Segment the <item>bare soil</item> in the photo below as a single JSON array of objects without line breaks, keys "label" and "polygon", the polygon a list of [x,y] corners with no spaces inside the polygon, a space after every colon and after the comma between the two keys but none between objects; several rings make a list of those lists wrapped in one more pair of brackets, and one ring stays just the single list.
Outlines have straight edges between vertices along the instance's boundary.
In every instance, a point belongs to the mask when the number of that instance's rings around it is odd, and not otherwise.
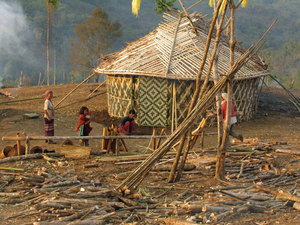
[{"label": "bare soil", "polygon": [[[263,88],[259,98],[258,111],[257,115],[251,121],[244,121],[235,126],[236,131],[243,134],[244,138],[257,138],[269,142],[287,142],[286,149],[300,150],[300,113],[290,102],[288,96],[283,89]],[[23,87],[16,89],[4,89],[0,91],[11,93],[10,99],[0,94],[0,137],[10,137],[18,134],[32,136],[44,136],[43,117],[43,99],[14,102],[16,100],[44,97],[45,90],[51,89],[54,93],[53,103],[55,105],[77,85],[69,84],[67,85]],[[96,97],[83,101],[98,85],[94,84],[85,84],[80,87],[61,104],[55,113],[55,136],[77,136],[76,128],[78,121],[80,106],[87,106],[96,119],[91,123],[93,129],[90,135],[94,136],[101,135],[104,127],[118,124],[119,118],[111,118],[107,112],[107,105],[106,86],[102,87],[95,93]],[[82,165],[96,162],[98,158],[92,157],[90,159],[70,160],[67,168],[54,168],[42,159],[37,160],[21,161],[1,164],[1,167],[21,168],[27,170],[37,167],[42,167],[61,173],[73,168],[77,176],[93,180],[99,180],[103,187],[116,187],[121,181],[114,179],[113,174],[134,170],[138,164],[131,164],[117,165],[111,162],[102,162],[103,166],[96,168],[82,169]],[[227,219],[223,224],[300,224],[299,212],[290,207],[272,214],[246,214]],[[200,191],[216,185],[212,175],[204,175],[200,173],[195,177],[187,174],[183,176],[181,180],[196,179],[203,179],[203,181],[183,184],[168,193],[167,199],[174,199],[187,188]],[[282,168],[299,172],[299,163],[290,164],[290,159],[300,159],[300,156],[272,153],[277,156],[276,162]],[[142,154],[148,152],[149,140],[137,140],[125,140],[130,153]],[[142,186],[155,186],[167,183],[168,173],[155,173],[150,175],[143,181]],[[6,204],[0,204],[0,219],[26,209],[26,207]],[[17,218],[0,222],[2,224],[30,224],[37,219],[33,217]],[[31,147],[38,146],[50,150],[58,150],[62,141],[57,141],[56,145],[49,145],[42,141],[31,141]],[[204,141],[204,149],[216,148],[216,136],[205,136]],[[37,113],[41,116],[37,119],[23,119],[23,113]],[[89,140],[93,149],[100,149],[102,140]],[[9,145],[13,146],[16,142],[0,141],[0,150]],[[145,127],[138,127],[143,133],[151,134],[153,128]],[[205,133],[216,132],[216,127],[209,127],[205,129]],[[153,189],[153,195],[159,195],[165,189]],[[296,96],[300,98],[300,91],[291,90]],[[4,175],[0,173],[0,181],[4,180]],[[198,142],[194,150],[200,149]],[[165,132],[170,135],[170,129]],[[1,102],[11,101],[9,104]],[[211,155],[207,158],[215,158]]]}]

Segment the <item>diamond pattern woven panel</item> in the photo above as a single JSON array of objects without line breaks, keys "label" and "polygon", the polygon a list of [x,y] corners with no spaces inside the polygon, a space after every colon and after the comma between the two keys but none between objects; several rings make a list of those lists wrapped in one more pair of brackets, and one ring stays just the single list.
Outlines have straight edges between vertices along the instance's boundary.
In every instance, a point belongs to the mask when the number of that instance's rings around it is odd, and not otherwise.
[{"label": "diamond pattern woven panel", "polygon": [[143,77],[143,76],[139,78],[139,91],[138,118],[140,126],[158,126],[165,127],[167,124],[167,111],[168,107],[167,103],[168,97],[168,83],[167,79],[163,79],[151,77]]}]

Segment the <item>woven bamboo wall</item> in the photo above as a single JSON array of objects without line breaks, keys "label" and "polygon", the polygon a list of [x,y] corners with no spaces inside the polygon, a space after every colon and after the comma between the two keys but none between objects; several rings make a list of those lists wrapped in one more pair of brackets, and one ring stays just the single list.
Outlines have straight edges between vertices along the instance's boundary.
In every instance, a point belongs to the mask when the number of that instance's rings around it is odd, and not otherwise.
[{"label": "woven bamboo wall", "polygon": [[[256,112],[257,105],[259,84],[260,78],[253,78],[251,79],[234,81],[233,88],[233,103],[235,107],[236,111],[238,115],[238,121],[246,120],[250,120]],[[177,120],[178,126],[184,119],[187,115],[190,101],[191,103],[193,93],[195,89],[195,81],[180,81],[182,82],[175,81],[176,89],[176,98]],[[216,119],[212,118],[208,123],[208,124],[212,125],[216,123]],[[215,104],[208,108],[211,109],[216,109]],[[221,92],[226,92],[226,88],[225,86]],[[212,86],[214,82],[210,82],[210,86]],[[200,121],[195,121],[196,124]],[[169,114],[170,118],[173,116]]]},{"label": "woven bamboo wall", "polygon": [[[108,113],[112,116],[121,118],[127,115],[130,109],[133,108],[137,113],[136,122],[141,126],[148,126],[165,127],[173,124],[175,128],[175,120],[177,120],[177,126],[184,120],[187,115],[189,106],[195,89],[195,81],[182,81],[143,76],[138,76],[134,77],[130,76],[107,76]],[[233,103],[237,112],[239,121],[251,119],[256,109],[258,97],[259,82],[261,78],[253,78],[251,79],[234,81],[233,88]],[[210,119],[209,124],[212,125],[216,123],[215,119]],[[215,109],[215,103],[209,108],[211,109]],[[221,91],[226,93],[226,87]],[[175,96],[172,91],[177,91]],[[210,86],[212,86],[214,82],[210,82]],[[174,107],[176,108],[176,112],[174,112]],[[174,105],[174,100],[177,103]],[[195,121],[197,124],[199,121]]]},{"label": "woven bamboo wall", "polygon": [[108,108],[108,112],[110,116],[118,117],[122,117],[126,116],[131,108],[132,100],[131,94],[132,86],[132,78],[130,77],[107,76],[107,90]]}]

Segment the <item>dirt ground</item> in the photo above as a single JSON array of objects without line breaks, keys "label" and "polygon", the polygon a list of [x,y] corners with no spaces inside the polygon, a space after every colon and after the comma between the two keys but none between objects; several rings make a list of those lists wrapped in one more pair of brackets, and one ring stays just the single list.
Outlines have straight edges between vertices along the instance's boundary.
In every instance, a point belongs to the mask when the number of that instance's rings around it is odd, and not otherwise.
[{"label": "dirt ground", "polygon": [[[235,126],[235,131],[243,134],[244,138],[257,138],[269,142],[287,142],[286,149],[300,150],[300,113],[290,102],[288,96],[283,89],[267,88],[264,87],[259,97],[258,112],[256,116],[250,121],[244,121]],[[16,89],[2,89],[1,92],[7,92],[11,95],[10,99],[0,94],[0,137],[11,137],[17,134],[32,136],[44,136],[43,117],[43,99],[45,90],[51,89],[54,93],[53,103],[55,105],[68,93],[77,85],[69,84],[67,85],[23,87]],[[106,86],[102,87],[95,93],[96,97],[83,101],[98,85],[96,84],[85,84],[80,87],[61,104],[55,112],[55,136],[76,136],[77,132],[75,131],[78,121],[80,106],[87,106],[96,119],[90,124],[93,128],[91,135],[94,136],[102,135],[103,126],[117,125],[120,118],[111,118],[107,112],[107,105]],[[116,165],[110,162],[104,162],[101,168],[86,169],[82,170],[82,165],[97,162],[96,158],[92,158],[84,160],[75,160],[69,161],[69,167],[64,170],[74,169],[77,175],[89,179],[99,179],[104,187],[115,187],[121,182],[106,174],[113,174],[133,170],[138,164]],[[292,208],[288,210],[276,212],[274,215],[254,214],[246,214],[226,221],[226,224],[300,224],[300,220],[299,213]],[[192,185],[194,189],[200,189],[209,187],[212,183],[207,181],[214,177],[197,175],[199,180],[203,178],[203,182],[197,182],[190,184],[183,184],[174,191],[170,192],[169,198],[173,198],[184,190]],[[43,159],[31,161],[20,161],[1,164],[4,167],[15,167],[27,169],[36,166],[52,169]],[[149,140],[137,140],[125,140],[130,153],[146,153],[149,145]],[[290,159],[300,159],[300,156],[284,155],[278,154],[277,160],[281,167],[294,170],[295,171],[299,170],[299,163],[289,164]],[[168,174],[148,176],[142,184],[153,186],[166,183]],[[0,219],[5,215],[9,215],[24,210],[24,206],[16,206],[0,204]],[[48,145],[43,140],[30,141],[31,147],[40,145],[43,149],[54,150],[58,150],[62,141],[58,140],[56,145]],[[204,149],[216,148],[216,136],[211,135],[204,138]],[[15,219],[8,221],[2,221],[1,224],[30,224],[36,219],[34,218]],[[23,113],[38,113],[40,116],[36,119],[23,119]],[[101,140],[90,140],[90,144],[93,149],[101,149]],[[15,142],[4,141],[0,140],[0,150],[9,145],[13,146]],[[142,132],[148,134],[152,134],[152,128],[146,127],[138,127]],[[205,129],[205,133],[216,132],[216,127],[209,127]],[[41,98],[27,101],[14,102],[12,101],[23,99],[31,99],[34,98]],[[186,180],[191,179],[190,175],[184,175],[182,180]],[[300,97],[300,91],[291,90],[298,97]],[[194,149],[200,149],[198,142]],[[152,190],[157,194],[162,190]],[[166,133],[170,135],[170,130],[167,129]],[[7,101],[11,103],[2,103]],[[2,176],[0,172],[0,181]]]}]

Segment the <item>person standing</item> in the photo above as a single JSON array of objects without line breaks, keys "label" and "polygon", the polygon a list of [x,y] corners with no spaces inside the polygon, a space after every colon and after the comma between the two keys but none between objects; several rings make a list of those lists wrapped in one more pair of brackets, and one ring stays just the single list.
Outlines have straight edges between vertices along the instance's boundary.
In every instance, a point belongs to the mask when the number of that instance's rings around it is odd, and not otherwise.
[{"label": "person standing", "polygon": [[[231,123],[229,134],[230,135],[242,141],[243,143],[243,138],[242,134],[236,133],[238,132],[233,131],[233,125],[238,122],[237,121],[235,111],[234,106],[231,102],[231,112],[230,125]],[[227,104],[227,93],[222,93],[221,96],[222,105],[221,103],[222,111],[222,112],[223,122],[224,122],[226,118]],[[230,143],[228,139],[228,144],[230,147]]]},{"label": "person standing", "polygon": [[[78,125],[77,126],[76,131],[79,131],[79,136],[89,136],[90,132],[91,132],[92,128],[90,125],[90,122],[93,120],[94,116],[92,115],[90,115],[90,113],[87,107],[83,106],[84,107],[81,107],[79,114],[80,114],[79,121]],[[81,145],[85,146],[89,146],[89,139],[82,139]]]},{"label": "person standing", "polygon": [[120,123],[119,124],[118,131],[122,134],[127,135],[133,132],[134,131],[138,133],[141,133],[135,127],[135,123],[134,119],[135,113],[135,109],[134,111],[133,109],[129,111],[129,115],[121,119]]},{"label": "person standing", "polygon": [[[53,136],[54,136],[54,108],[51,100],[53,97],[53,93],[51,90],[47,90],[45,93],[44,104],[44,121],[45,135],[46,137]],[[52,140],[46,140],[45,142],[49,144],[55,144],[57,143]]]}]

